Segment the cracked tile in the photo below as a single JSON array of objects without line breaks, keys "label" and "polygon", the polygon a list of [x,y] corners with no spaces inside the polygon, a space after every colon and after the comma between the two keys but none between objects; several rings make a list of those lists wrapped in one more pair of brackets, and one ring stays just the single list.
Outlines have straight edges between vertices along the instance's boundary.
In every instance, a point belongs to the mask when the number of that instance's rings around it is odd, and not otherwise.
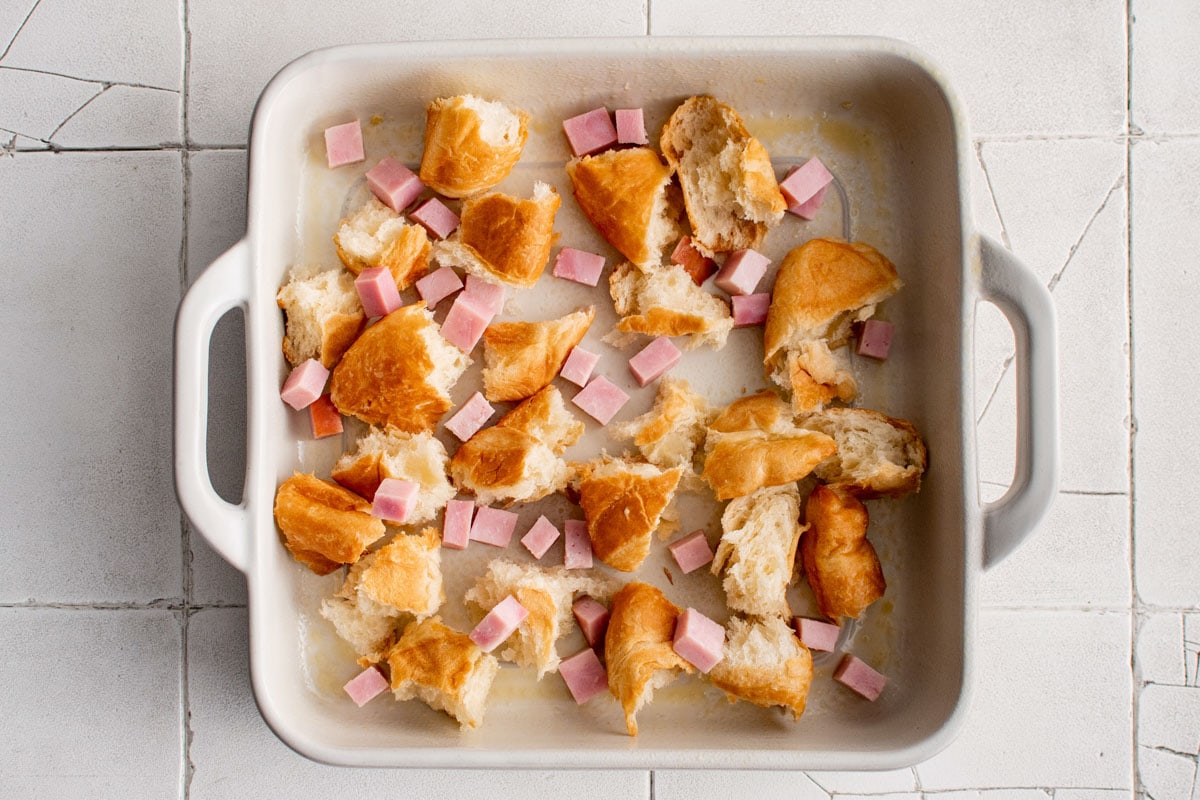
[{"label": "cracked tile", "polygon": [[1136,584],[1139,597],[1150,606],[1189,607],[1200,605],[1200,536],[1200,508],[1194,500],[1194,475],[1200,472],[1200,430],[1188,423],[1200,414],[1200,383],[1188,360],[1200,347],[1200,329],[1191,323],[1200,299],[1200,275],[1194,254],[1200,250],[1200,231],[1194,223],[1200,213],[1200,197],[1185,176],[1200,174],[1200,141],[1185,140],[1166,142],[1135,142],[1132,152],[1132,216],[1137,223],[1132,233],[1132,317],[1134,352],[1134,418],[1139,422],[1134,442],[1135,476]]},{"label": "cracked tile", "polygon": [[1194,760],[1177,754],[1147,747],[1138,747],[1138,766],[1142,789],[1147,793],[1147,800],[1173,800],[1177,798],[1184,799],[1194,797],[1193,791],[1196,777],[1196,764]]},{"label": "cracked tile", "polygon": [[103,86],[44,74],[0,68],[0,128],[18,133],[33,140],[48,140],[71,115],[102,91]]},{"label": "cracked tile", "polygon": [[180,675],[181,642],[179,618],[173,612],[152,610],[106,611],[39,609],[0,609],[0,683],[3,687],[4,735],[0,737],[0,761],[3,777],[0,794],[13,798],[89,797],[128,800],[175,797],[180,792],[182,761]]},{"label": "cracked tile", "polygon": [[1027,789],[1015,789],[989,789],[956,791],[926,795],[933,800],[1051,800],[1050,794],[1045,790],[1033,788]]},{"label": "cracked tile", "polygon": [[1054,790],[1054,800],[1130,800],[1130,792],[1122,790],[1107,790],[1091,788],[1083,789],[1059,789]]},{"label": "cracked tile", "polygon": [[1135,666],[1141,681],[1151,683],[1173,685],[1184,685],[1186,677],[1185,660],[1184,623],[1181,615],[1169,612],[1151,612],[1141,617],[1137,633]]},{"label": "cracked tile", "polygon": [[902,793],[866,794],[838,794],[833,796],[834,800],[923,800],[921,792],[904,792]]},{"label": "cracked tile", "polygon": [[693,800],[697,798],[740,797],[786,797],[790,800],[829,800],[830,795],[814,783],[810,777],[801,772],[789,771],[734,771],[654,770],[654,800]]},{"label": "cracked tile", "polygon": [[1082,606],[1128,608],[1130,596],[1129,498],[1123,495],[1109,496],[1058,494],[1047,518],[1018,549],[996,568],[988,572],[982,581],[982,600],[985,605],[1012,607],[1033,606]]},{"label": "cracked tile", "polygon": [[183,41],[179,3],[160,0],[41,0],[2,61],[5,66],[30,68],[94,81],[137,84],[180,90],[182,86]]},{"label": "cracked tile", "polygon": [[1035,0],[996,4],[980,0],[953,4],[953,14],[940,2],[896,3],[883,0],[855,4],[852,14],[840,0],[806,1],[800,14],[790,0],[772,0],[756,3],[753,14],[737,3],[693,3],[688,0],[654,0],[650,8],[653,35],[758,35],[883,35],[907,41],[929,53],[959,92],[975,135],[1084,132],[1115,134],[1123,132],[1125,113],[1125,69],[1124,4],[1118,0],[1073,0],[1046,5]]},{"label": "cracked tile", "polygon": [[0,60],[4,54],[38,0],[11,0],[0,5]]},{"label": "cracked tile", "polygon": [[1148,2],[1144,0],[1134,0],[1131,4],[1132,78],[1132,122],[1147,133],[1200,131],[1200,103],[1191,81],[1180,78],[1200,74],[1200,5],[1186,2]]},{"label": "cracked tile", "polygon": [[1154,685],[1142,687],[1139,698],[1138,733],[1139,744],[1144,748],[1164,749],[1191,756],[1200,754],[1200,690],[1193,687]]},{"label": "cracked tile", "polygon": [[154,147],[179,144],[182,140],[180,93],[144,88],[115,85],[110,87],[80,110],[58,130],[51,140],[61,147]]},{"label": "cracked tile", "polygon": [[179,153],[72,154],[24,153],[0,161],[0,296],[23,299],[0,318],[0,333],[7,345],[0,356],[0,371],[7,377],[6,412],[34,427],[52,425],[60,447],[22,425],[0,431],[0,447],[13,467],[6,476],[6,501],[0,514],[8,556],[0,562],[0,602],[142,602],[181,595],[180,516],[172,480],[171,408],[173,320],[179,299],[182,173]]},{"label": "cracked tile", "polygon": [[321,25],[313,25],[286,0],[271,0],[243,5],[237,14],[230,14],[226,3],[215,0],[192,0],[188,5],[191,52],[189,132],[193,141],[204,144],[245,144],[254,102],[272,76],[290,61],[313,48],[364,41],[364,30],[372,41],[453,38],[457,39],[521,37],[536,31],[539,37],[602,36],[639,36],[645,33],[644,0],[618,0],[614,2],[579,4],[566,14],[553,0],[533,0],[518,4],[500,4],[478,0],[449,4],[432,0],[404,4],[404,14],[380,14],[378,3],[359,0],[339,4],[337,14],[324,17]]},{"label": "cracked tile", "polygon": [[[208,448],[210,476],[219,495],[234,502],[240,499],[245,466],[246,387],[245,374],[244,323],[236,310],[224,316],[215,329],[210,350]],[[189,284],[213,261],[246,234],[246,152],[236,151],[202,151],[189,155],[190,170],[188,216],[187,269]],[[245,577],[216,554],[199,533],[193,530],[190,536],[192,559],[192,602],[197,603],[246,603]]]},{"label": "cracked tile", "polygon": [[917,790],[916,776],[912,769],[873,772],[810,772],[809,777],[819,786],[831,794],[839,796],[845,793],[861,793],[874,794],[892,792],[908,792]]},{"label": "cracked tile", "polygon": [[[974,352],[975,375],[974,385],[975,415],[977,420],[982,415],[1002,376],[1005,365],[1012,355],[1014,344],[1011,328],[1000,311],[990,303],[979,302],[975,307]],[[978,231],[1002,243],[1008,240],[1000,219],[983,159],[982,145],[976,144],[975,157],[971,161],[972,180],[971,187],[975,223]]]},{"label": "cracked tile", "polygon": [[1130,732],[1131,703],[1129,616],[1128,612],[1029,611],[984,610],[978,616],[973,705],[959,736],[946,750],[916,767],[924,791],[1033,786],[1132,788]]},{"label": "cracked tile", "polygon": [[280,742],[262,720],[252,697],[248,671],[247,620],[244,609],[215,609],[196,612],[190,620],[188,656],[192,737],[189,755],[195,767],[189,795],[196,800],[277,798],[280,786],[287,786],[290,799],[323,798],[344,794],[350,785],[355,796],[393,796],[401,786],[405,796],[428,798],[488,797],[492,800],[525,800],[529,797],[615,797],[650,800],[649,772],[643,771],[536,771],[416,769],[397,770],[330,767],[307,760]]}]

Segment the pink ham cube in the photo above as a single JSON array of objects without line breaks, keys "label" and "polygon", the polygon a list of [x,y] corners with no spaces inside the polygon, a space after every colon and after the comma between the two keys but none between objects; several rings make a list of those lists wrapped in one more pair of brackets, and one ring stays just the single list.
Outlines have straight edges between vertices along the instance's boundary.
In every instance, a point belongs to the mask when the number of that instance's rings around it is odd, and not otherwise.
[{"label": "pink ham cube", "polygon": [[306,408],[320,397],[325,384],[329,377],[330,371],[315,359],[309,359],[293,369],[285,381],[280,393],[281,399],[294,409],[299,410]]},{"label": "pink ham cube", "polygon": [[676,365],[680,361],[682,354],[667,337],[659,336],[632,358],[628,363],[629,368],[639,385],[643,387],[663,374]]},{"label": "pink ham cube", "polygon": [[559,673],[577,704],[581,705],[608,690],[608,679],[606,671],[593,649],[587,648],[561,661],[558,668]]},{"label": "pink ham cube", "polygon": [[463,288],[463,282],[451,267],[442,267],[427,274],[415,282],[416,289],[428,308],[432,309],[442,300]]},{"label": "pink ham cube", "polygon": [[717,269],[715,262],[695,248],[690,237],[684,236],[678,242],[670,257],[672,263],[683,266],[696,285],[701,286]]},{"label": "pink ham cube", "polygon": [[617,109],[615,113],[617,142],[621,144],[646,145],[649,143],[644,121],[644,112],[642,108],[634,109]]},{"label": "pink ham cube", "polygon": [[442,545],[451,549],[464,550],[468,545],[475,507],[473,502],[466,500],[450,500],[446,505],[443,524]]},{"label": "pink ham cube", "polygon": [[743,327],[763,324],[766,319],[772,296],[768,293],[755,293],[757,294],[736,295],[732,297],[733,318],[735,327]]},{"label": "pink ham cube", "polygon": [[742,249],[730,254],[714,280],[715,285],[731,295],[745,295],[752,294],[764,275],[770,263],[770,259],[753,249]]},{"label": "pink ham cube", "polygon": [[879,320],[868,320],[862,324],[856,349],[856,354],[882,360],[888,357],[894,333],[894,326],[890,323]]},{"label": "pink ham cube", "polygon": [[376,667],[371,666],[344,685],[343,689],[357,706],[361,707],[389,687],[389,682]]},{"label": "pink ham cube", "polygon": [[581,387],[585,387],[599,359],[599,355],[576,345],[570,352],[560,371],[561,377]]},{"label": "pink ham cube", "polygon": [[386,267],[364,269],[354,281],[355,287],[366,315],[371,318],[384,317],[403,304],[393,276]]},{"label": "pink ham cube", "polygon": [[456,214],[437,198],[431,197],[416,207],[408,216],[412,220],[425,228],[430,235],[438,239],[445,239],[458,227],[460,220]]},{"label": "pink ham cube", "polygon": [[561,535],[560,531],[544,515],[539,517],[534,524],[520,541],[533,556],[540,560],[554,543]]},{"label": "pink ham cube", "polygon": [[587,595],[583,595],[574,601],[572,608],[573,614],[584,636],[590,647],[595,647],[603,640],[609,618],[609,610],[601,603]]},{"label": "pink ham cube", "polygon": [[471,296],[481,303],[494,316],[502,312],[505,301],[505,287],[499,284],[490,282],[471,274],[467,274],[465,284],[465,293]]},{"label": "pink ham cube", "polygon": [[473,436],[495,412],[495,408],[488,402],[480,392],[476,392],[445,424],[446,429],[452,433],[461,441],[465,442]]},{"label": "pink ham cube", "polygon": [[593,554],[591,542],[588,532],[586,522],[579,520],[566,520],[563,525],[564,531],[564,568],[569,569],[588,569],[593,567]]},{"label": "pink ham cube", "polygon": [[688,574],[703,566],[712,562],[714,554],[709,544],[704,530],[700,529],[669,544],[668,549],[684,574]]},{"label": "pink ham cube", "polygon": [[606,107],[599,107],[583,114],[564,120],[562,124],[572,152],[577,157],[594,154],[617,143],[618,135]]},{"label": "pink ham cube", "polygon": [[595,287],[598,283],[606,260],[600,255],[564,246],[557,255],[552,272],[555,277]]},{"label": "pink ham cube", "polygon": [[801,617],[794,617],[793,626],[802,643],[811,650],[826,652],[831,652],[835,650],[840,632],[838,625],[814,619]]},{"label": "pink ham cube", "polygon": [[365,159],[361,125],[357,119],[351,122],[327,128],[324,132],[327,154],[327,161],[330,169],[353,163],[361,162]]},{"label": "pink ham cube", "polygon": [[475,347],[494,314],[479,298],[465,292],[456,298],[441,326],[442,336],[449,342],[469,354]]},{"label": "pink ham cube", "polygon": [[402,213],[404,209],[414,201],[425,188],[417,175],[393,158],[388,157],[383,159],[374,167],[366,173],[366,179],[371,190],[379,200],[398,213]]},{"label": "pink ham cube", "polygon": [[594,418],[602,425],[606,425],[629,399],[629,395],[603,376],[597,376],[573,398],[574,404]]},{"label": "pink ham cube", "polygon": [[694,609],[689,607],[677,617],[673,640],[673,650],[703,673],[707,673],[723,659],[724,653],[725,630],[722,626]]},{"label": "pink ham cube", "polygon": [[483,618],[469,634],[469,638],[485,652],[490,652],[506,640],[514,633],[530,612],[511,595],[508,595]]},{"label": "pink ham cube", "polygon": [[803,164],[791,168],[779,186],[789,206],[800,205],[811,199],[819,192],[827,187],[833,180],[833,176],[819,158],[813,157]]},{"label": "pink ham cube", "polygon": [[405,522],[417,504],[417,494],[420,488],[416,482],[398,479],[388,478],[381,482],[375,493],[371,514],[374,517],[398,523]]},{"label": "pink ham cube", "polygon": [[806,220],[811,220],[815,218],[817,213],[821,206],[829,186],[821,188],[813,197],[803,203],[795,204],[788,204],[786,210],[794,215]]},{"label": "pink ham cube", "polygon": [[507,547],[513,535],[518,518],[517,513],[485,506],[477,509],[470,531],[470,539],[502,548]]},{"label": "pink ham cube", "polygon": [[856,657],[846,653],[833,674],[834,679],[846,686],[868,700],[873,701],[879,697],[887,682],[887,678]]}]

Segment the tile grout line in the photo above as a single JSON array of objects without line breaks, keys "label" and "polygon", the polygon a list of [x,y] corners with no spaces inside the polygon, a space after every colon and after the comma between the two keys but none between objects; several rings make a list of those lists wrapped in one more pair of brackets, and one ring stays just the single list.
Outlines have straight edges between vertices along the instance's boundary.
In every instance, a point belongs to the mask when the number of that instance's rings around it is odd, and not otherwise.
[{"label": "tile grout line", "polygon": [[[189,523],[181,508],[181,555],[183,563],[183,590],[181,672],[182,689],[181,696],[181,799],[189,800],[195,768],[191,755],[193,732],[191,721],[189,665],[189,633],[194,584]],[[182,31],[181,134],[182,143],[181,154],[183,174],[182,233],[180,257],[181,300],[188,287],[188,251],[191,192],[190,133],[189,118],[190,64],[190,36],[188,0],[180,0],[180,20]]]},{"label": "tile grout line", "polygon": [[[1129,413],[1127,462],[1129,495],[1128,508],[1130,583],[1130,734],[1131,744],[1130,757],[1131,795],[1135,799],[1142,791],[1139,763],[1140,732],[1139,727],[1140,700],[1139,673],[1137,661],[1137,637],[1141,617],[1137,589],[1135,521],[1136,492],[1135,487],[1135,443],[1137,428],[1134,408],[1135,390],[1134,386],[1133,265],[1132,240],[1133,211],[1132,200],[1132,138],[1128,135],[1125,139],[1125,175],[1127,284],[1126,288],[1128,356],[1127,360],[1128,392],[1127,398]],[[1133,17],[1132,0],[1125,0],[1126,70],[1126,132],[1131,135],[1134,131],[1132,94],[1133,86],[1133,46],[1132,31]]]},{"label": "tile grout line", "polygon": [[7,56],[13,45],[40,4],[41,0],[35,0],[32,6],[5,47],[3,51],[0,51],[0,62]]},{"label": "tile grout line", "polygon": [[78,82],[96,84],[108,86],[118,86],[150,90],[178,94],[178,90],[171,89],[164,87],[134,82],[114,81],[92,78],[84,78],[53,71],[28,67],[20,67],[4,65],[0,65],[0,71],[7,71],[31,73],[61,78]]}]

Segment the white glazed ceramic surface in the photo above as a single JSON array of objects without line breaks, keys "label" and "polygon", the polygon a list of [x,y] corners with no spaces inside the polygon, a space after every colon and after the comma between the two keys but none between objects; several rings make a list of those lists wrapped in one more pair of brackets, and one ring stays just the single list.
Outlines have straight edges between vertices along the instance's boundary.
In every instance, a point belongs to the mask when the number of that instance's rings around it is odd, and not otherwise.
[{"label": "white glazed ceramic surface", "polygon": [[[266,720],[284,741],[313,759],[350,765],[599,768],[884,769],[917,763],[948,743],[967,709],[978,574],[1014,549],[1047,508],[1056,488],[1058,452],[1054,313],[1046,288],[999,246],[972,233],[966,211],[968,140],[954,100],[937,70],[908,47],[884,39],[815,39],[518,41],[355,46],[315,52],[291,64],[272,81],[260,100],[252,133],[248,237],[216,261],[191,289],[180,310],[176,335],[176,467],[179,496],[192,522],[229,561],[247,573],[250,596],[252,673],[256,697]],[[886,671],[890,683],[880,702],[864,703],[831,682],[832,656],[819,657],[809,710],[797,725],[773,711],[726,703],[720,693],[691,677],[662,690],[639,715],[641,736],[630,740],[610,697],[577,708],[556,675],[535,683],[528,671],[502,670],[482,728],[468,733],[419,703],[373,703],[360,711],[338,687],[356,671],[350,654],[315,613],[319,598],[337,588],[339,576],[317,578],[298,566],[280,544],[271,514],[275,486],[295,468],[324,474],[356,430],[339,440],[310,442],[306,415],[294,413],[277,399],[287,367],[281,354],[282,320],[273,296],[293,264],[337,265],[329,238],[339,217],[363,198],[362,169],[387,153],[413,165],[419,161],[425,104],[435,96],[469,92],[503,99],[534,116],[523,161],[501,188],[526,193],[534,180],[550,181],[564,196],[559,243],[614,254],[578,216],[562,166],[569,157],[559,121],[594,107],[645,107],[652,138],[679,99],[707,91],[737,107],[780,169],[818,154],[838,177],[839,189],[812,224],[788,217],[763,246],[776,261],[791,247],[813,236],[848,234],[878,247],[897,263],[906,286],[879,314],[897,325],[898,341],[888,362],[857,363],[863,405],[912,420],[929,443],[930,466],[922,493],[904,500],[871,502],[871,537],[881,554],[890,590],[842,642]],[[995,301],[1015,327],[1018,365],[1018,469],[1010,494],[991,507],[980,507],[975,469],[971,337],[976,301]],[[208,482],[204,448],[208,338],[220,314],[236,305],[247,313],[248,451],[245,502],[237,507],[220,501]],[[591,301],[599,314],[586,343],[604,356],[598,369],[635,395],[617,419],[628,419],[651,405],[653,386],[639,392],[622,364],[629,356],[598,342],[614,320],[607,292],[557,281],[547,273],[535,289],[510,293],[506,316],[546,319]],[[720,404],[761,386],[761,329],[734,330],[724,351],[690,351],[676,372]],[[680,576],[659,541],[637,578],[659,584],[673,600],[724,618],[719,583],[706,573]],[[330,172],[324,165],[321,132],[330,124],[377,115],[383,122],[364,126],[369,164]],[[496,550],[477,543],[462,554],[446,552],[448,622],[467,624],[455,601]],[[713,542],[719,533],[716,505],[689,498],[681,502],[681,533],[704,526]],[[585,459],[607,444],[605,432],[588,419],[588,436],[567,455]],[[522,510],[518,538],[542,509],[562,517],[566,504],[554,500]],[[798,613],[812,606],[803,584],[789,595]],[[558,648],[564,656],[583,644],[576,632]],[[469,379],[454,389],[456,404],[475,390]],[[515,539],[505,556],[528,558]]]}]

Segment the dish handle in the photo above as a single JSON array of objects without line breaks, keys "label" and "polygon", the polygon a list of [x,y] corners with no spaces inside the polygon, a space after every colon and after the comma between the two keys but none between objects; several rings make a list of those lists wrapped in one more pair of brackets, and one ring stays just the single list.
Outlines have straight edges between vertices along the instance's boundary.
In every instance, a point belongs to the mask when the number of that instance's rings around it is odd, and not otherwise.
[{"label": "dish handle", "polygon": [[979,235],[981,271],[980,288],[983,299],[995,305],[1004,314],[1013,330],[1015,342],[1017,441],[1016,461],[1013,482],[1003,497],[985,507],[983,515],[984,549],[984,568],[989,569],[999,563],[1029,536],[1051,505],[1057,492],[1059,473],[1059,432],[1057,334],[1056,314],[1050,292],[1033,271],[992,238]]},{"label": "dish handle", "polygon": [[212,485],[208,471],[207,448],[209,348],[213,330],[222,316],[232,308],[246,308],[249,296],[250,254],[248,243],[244,238],[211,264],[187,292],[178,311],[175,328],[174,437],[175,484],[181,506],[193,525],[228,562],[243,572],[247,570],[250,520],[245,501],[234,505],[221,498]]}]

